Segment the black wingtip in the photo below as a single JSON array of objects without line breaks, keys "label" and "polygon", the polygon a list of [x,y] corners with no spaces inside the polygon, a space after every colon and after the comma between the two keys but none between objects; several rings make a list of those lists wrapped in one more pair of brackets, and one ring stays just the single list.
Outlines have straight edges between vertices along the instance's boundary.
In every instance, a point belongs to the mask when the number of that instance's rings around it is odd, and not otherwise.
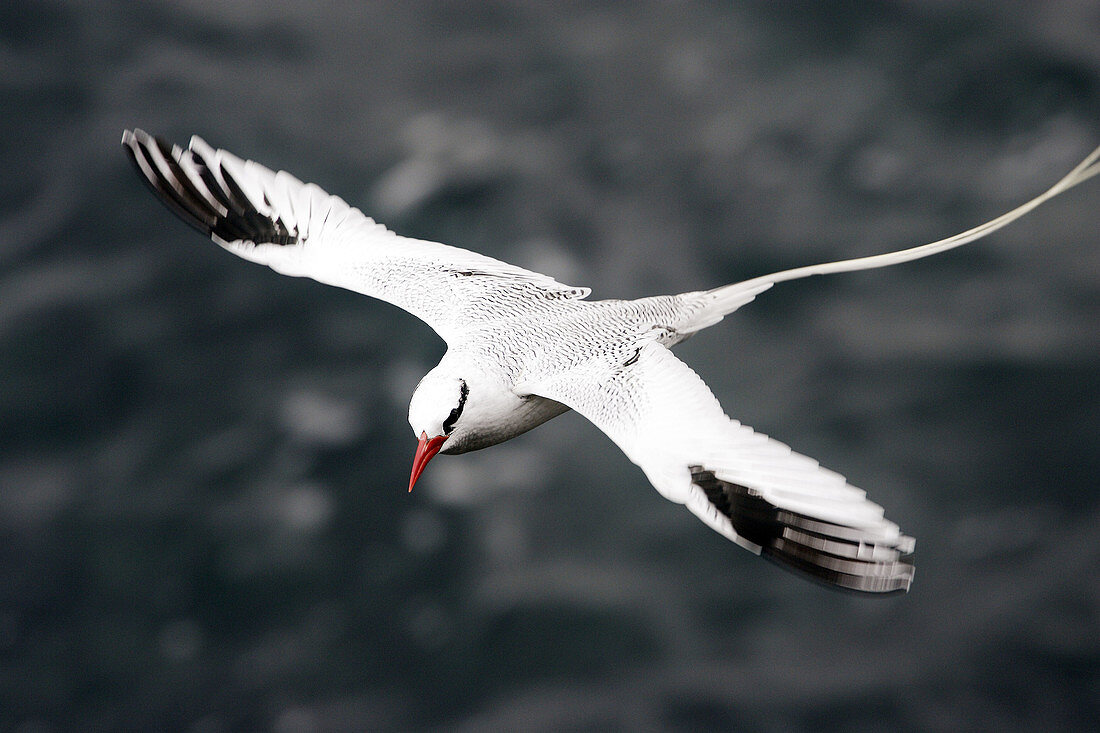
[{"label": "black wingtip", "polygon": [[296,233],[289,231],[281,219],[258,212],[244,193],[240,185],[218,161],[217,156],[209,160],[203,155],[214,156],[214,151],[204,144],[197,151],[194,137],[191,148],[184,150],[159,137],[153,136],[138,128],[123,131],[121,143],[142,179],[164,205],[192,227],[220,242],[244,241],[285,245],[298,242]]},{"label": "black wingtip", "polygon": [[902,535],[893,540],[882,540],[854,527],[835,524],[779,508],[748,488],[719,479],[711,471],[699,466],[692,466],[692,481],[705,492],[712,504],[728,518],[738,535],[760,547],[760,555],[802,576],[836,589],[880,596],[908,592],[914,576],[914,566],[906,559],[913,549],[913,539]]},{"label": "black wingtip", "polygon": [[212,224],[209,215],[179,193],[180,185],[176,177],[170,170],[166,171],[162,153],[155,138],[138,128],[124,131],[122,138],[122,144],[143,181],[170,210],[190,225],[209,236],[212,230]]}]

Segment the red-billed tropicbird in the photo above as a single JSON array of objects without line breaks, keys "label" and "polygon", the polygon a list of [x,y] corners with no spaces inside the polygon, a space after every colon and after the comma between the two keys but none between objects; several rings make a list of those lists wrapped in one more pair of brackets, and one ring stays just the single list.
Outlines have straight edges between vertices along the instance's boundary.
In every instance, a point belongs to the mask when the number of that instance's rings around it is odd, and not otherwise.
[{"label": "red-billed tropicbird", "polygon": [[684,505],[707,525],[745,548],[835,586],[872,593],[908,590],[914,571],[908,557],[916,544],[842,476],[727,417],[705,383],[669,349],[744,305],[778,282],[815,275],[887,266],[931,255],[981,238],[1099,172],[1100,148],[1045,193],[992,221],[943,240],[897,252],[788,270],[709,290],[632,300],[586,301],[590,289],[563,285],[549,277],[456,247],[399,236],[321,188],[210,146],[196,135],[185,150],[135,129],[121,140],[145,180],[166,206],[227,250],[287,275],[304,276],[387,301],[421,318],[447,342],[447,353],[414,389],[408,418],[418,442],[409,490],[436,453],[457,454],[492,446],[525,432],[571,408],[590,420],[612,439],[667,499]]}]

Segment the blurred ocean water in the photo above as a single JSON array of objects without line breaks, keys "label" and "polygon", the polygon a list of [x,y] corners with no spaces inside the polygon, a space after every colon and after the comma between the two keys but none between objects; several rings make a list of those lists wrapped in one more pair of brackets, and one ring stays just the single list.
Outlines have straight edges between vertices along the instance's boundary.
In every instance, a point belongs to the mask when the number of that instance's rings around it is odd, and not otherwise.
[{"label": "blurred ocean water", "polygon": [[576,415],[566,415],[506,445],[434,462],[411,497],[404,492],[414,445],[405,417],[409,394],[444,345],[411,315],[354,294],[282,276],[231,257],[178,222],[146,193],[117,144],[123,128],[139,126],[182,143],[195,132],[213,144],[319,184],[404,234],[452,243],[594,288],[593,297],[631,297],[709,287],[788,267],[897,249],[946,236],[994,217],[1046,188],[1100,142],[1100,10],[1093,2],[919,3],[396,3],[12,2],[0,6],[0,403],[0,730],[360,731],[373,730],[1086,730],[1100,718],[1100,299],[1099,184],[1089,182],[980,244],[904,267],[782,285],[678,350],[709,383],[730,414],[847,475],[917,539],[917,578],[908,596],[875,601],[827,592],[748,555],[661,498],[606,438]]}]

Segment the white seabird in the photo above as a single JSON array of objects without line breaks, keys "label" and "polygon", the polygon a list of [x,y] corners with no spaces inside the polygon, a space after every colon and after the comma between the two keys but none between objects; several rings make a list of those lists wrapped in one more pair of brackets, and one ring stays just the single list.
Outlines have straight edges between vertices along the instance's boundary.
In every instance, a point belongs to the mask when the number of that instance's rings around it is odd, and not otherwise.
[{"label": "white seabird", "polygon": [[399,236],[315,185],[211,147],[196,135],[185,150],[137,129],[123,133],[122,143],[147,183],[167,207],[227,250],[287,275],[304,276],[387,301],[421,318],[447,342],[446,355],[419,383],[410,402],[409,421],[418,440],[409,490],[436,453],[457,454],[494,445],[525,432],[571,408],[585,416],[613,440],[665,498],[684,505],[710,527],[742,546],[830,585],[874,594],[908,590],[914,574],[909,557],[916,543],[845,478],[727,416],[704,382],[669,350],[690,335],[716,323],[776,283],[814,275],[883,267],[927,256],[982,238],[1100,171],[1100,147],[1046,192],[1001,217],[947,239],[892,253],[792,269],[709,290],[632,300],[586,301],[590,289],[563,285],[549,277],[459,248]]}]

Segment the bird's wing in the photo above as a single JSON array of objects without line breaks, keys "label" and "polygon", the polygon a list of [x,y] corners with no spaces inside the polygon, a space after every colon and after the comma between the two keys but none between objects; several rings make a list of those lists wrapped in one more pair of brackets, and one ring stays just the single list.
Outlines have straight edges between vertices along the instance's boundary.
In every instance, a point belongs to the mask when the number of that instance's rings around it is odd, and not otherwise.
[{"label": "bird's wing", "polygon": [[125,132],[121,141],[145,181],[168,208],[225,248],[246,259],[268,265],[285,274],[308,277],[390,302],[424,320],[449,342],[477,325],[477,319],[490,319],[509,312],[510,307],[531,299],[574,299],[587,297],[589,289],[564,286],[553,279],[464,249],[399,236],[314,184],[305,184],[286,172],[278,172],[211,147],[196,135],[186,150],[137,129]]},{"label": "bird's wing", "polygon": [[905,556],[913,551],[914,540],[901,534],[897,525],[884,518],[882,508],[866,499],[864,492],[847,484],[845,478],[820,466],[816,462],[726,416],[715,397],[697,374],[657,342],[646,342],[612,360],[602,354],[552,378],[525,386],[527,391],[561,402],[582,414],[608,435],[641,468],[660,493],[687,508],[721,534],[752,551],[832,585],[863,592],[882,593],[907,590],[915,572]]}]

